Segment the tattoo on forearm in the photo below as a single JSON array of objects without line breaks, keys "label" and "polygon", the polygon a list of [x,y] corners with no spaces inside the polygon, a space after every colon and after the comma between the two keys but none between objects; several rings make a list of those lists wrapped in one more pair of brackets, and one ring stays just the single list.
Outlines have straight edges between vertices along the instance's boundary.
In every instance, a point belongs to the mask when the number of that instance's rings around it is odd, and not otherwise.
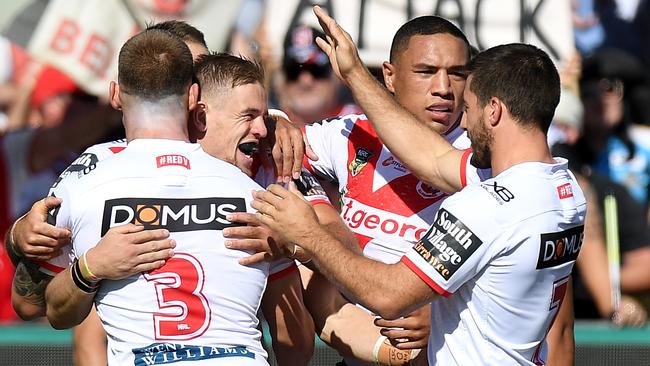
[{"label": "tattoo on forearm", "polygon": [[13,286],[16,293],[30,303],[36,305],[45,305],[45,289],[52,277],[41,272],[36,268],[21,261],[16,268],[13,282]]}]

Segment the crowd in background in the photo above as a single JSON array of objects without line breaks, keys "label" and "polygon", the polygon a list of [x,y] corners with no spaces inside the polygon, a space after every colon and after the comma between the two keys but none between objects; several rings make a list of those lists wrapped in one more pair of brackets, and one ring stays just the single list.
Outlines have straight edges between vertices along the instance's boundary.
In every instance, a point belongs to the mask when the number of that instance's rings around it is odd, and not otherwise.
[{"label": "crowd in background", "polygon": [[[583,249],[575,276],[575,313],[578,318],[608,317],[612,312],[609,286],[602,287],[608,280],[606,267],[592,265],[597,261],[591,248],[604,245],[603,197],[613,193],[619,201],[621,260],[621,285],[624,301],[645,314],[650,304],[644,297],[650,289],[650,1],[572,0],[576,54],[559,65],[564,93],[548,138],[556,154],[570,158],[572,169],[587,189],[591,202]],[[0,195],[0,231],[4,234],[14,220],[28,210],[33,202],[45,196],[53,181],[89,145],[123,137],[119,113],[111,109],[104,100],[87,94],[70,78],[52,66],[30,59],[28,53],[0,36]],[[308,26],[297,26],[287,31],[280,59],[268,43],[263,20],[264,0],[245,0],[233,30],[228,51],[256,59],[265,67],[272,105],[285,111],[294,122],[303,124],[330,117],[358,112],[348,93],[333,73],[327,56],[320,51],[314,40],[322,33]],[[0,253],[0,322],[17,321],[9,300],[13,270],[2,245]]]}]

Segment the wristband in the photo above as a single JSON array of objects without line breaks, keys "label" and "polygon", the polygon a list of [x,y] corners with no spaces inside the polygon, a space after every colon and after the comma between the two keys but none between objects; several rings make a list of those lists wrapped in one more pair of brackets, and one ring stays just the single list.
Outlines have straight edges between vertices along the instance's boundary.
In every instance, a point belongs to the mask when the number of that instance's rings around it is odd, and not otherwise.
[{"label": "wristband", "polygon": [[292,122],[291,121],[287,114],[281,110],[277,109],[269,109],[268,112],[269,116],[274,117],[281,117],[285,119],[290,122]]},{"label": "wristband", "polygon": [[89,279],[89,281],[93,282],[97,282],[101,279],[93,273],[90,269],[88,265],[86,254],[88,252],[84,252],[84,253],[81,258],[83,261],[83,266],[80,265],[81,275],[85,278]]},{"label": "wristband", "polygon": [[[294,244],[294,247],[291,254],[290,254],[289,258],[299,261],[302,264],[306,264],[312,261],[313,258],[310,256],[309,258],[305,259],[304,260],[304,255],[306,255],[306,252],[298,245]],[[297,254],[299,253],[297,252],[302,252],[303,254],[302,256]]]},{"label": "wristband", "polygon": [[24,258],[24,254],[15,249],[15,242],[14,231],[16,223],[22,219],[27,215],[25,213],[13,223],[10,227],[5,245],[6,250],[9,257],[15,268]]},{"label": "wristband", "polygon": [[374,346],[372,351],[373,363],[378,364],[380,364],[379,357],[379,351],[382,345],[387,338],[388,337],[381,335],[377,340]]},{"label": "wristband", "polygon": [[96,292],[99,286],[97,282],[92,282],[85,279],[81,274],[80,264],[78,259],[76,259],[70,269],[70,271],[73,281],[77,287],[83,292],[88,294],[92,294]]}]

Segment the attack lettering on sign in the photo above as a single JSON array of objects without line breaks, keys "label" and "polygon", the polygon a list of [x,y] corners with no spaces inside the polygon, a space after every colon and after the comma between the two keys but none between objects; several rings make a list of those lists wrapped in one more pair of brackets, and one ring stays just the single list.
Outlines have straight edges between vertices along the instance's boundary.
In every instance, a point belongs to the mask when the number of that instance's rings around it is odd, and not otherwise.
[{"label": "attack lettering on sign", "polygon": [[424,259],[447,281],[476,250],[483,243],[465,224],[444,208],[441,208],[431,229],[414,247],[417,253]]},{"label": "attack lettering on sign", "polygon": [[241,198],[225,198],[213,197],[211,198],[185,199],[137,198],[127,198],[107,200],[104,207],[101,236],[103,236],[110,228],[129,223],[133,223],[137,225],[142,225],[147,229],[167,229],[171,232],[178,232],[200,230],[222,230],[227,227],[240,226],[225,219],[226,215],[236,212],[246,212],[245,200]]}]

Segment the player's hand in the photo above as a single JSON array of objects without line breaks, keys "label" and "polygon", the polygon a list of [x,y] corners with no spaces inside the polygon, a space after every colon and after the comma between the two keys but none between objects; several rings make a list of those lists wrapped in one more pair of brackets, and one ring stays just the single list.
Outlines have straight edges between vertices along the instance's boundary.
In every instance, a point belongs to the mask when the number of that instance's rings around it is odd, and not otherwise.
[{"label": "player's hand", "polygon": [[47,219],[48,211],[57,207],[62,203],[62,199],[54,197],[47,197],[34,203],[27,215],[17,221],[13,229],[14,248],[26,258],[31,261],[46,261],[58,255],[63,246],[70,244],[71,232],[67,229],[54,226],[47,223]]},{"label": "player's hand", "polygon": [[620,302],[619,309],[612,318],[615,325],[620,326],[631,326],[638,327],[644,325],[647,320],[647,313],[643,306],[634,298],[630,296],[623,295]]},{"label": "player's hand", "polygon": [[380,331],[382,335],[386,336],[397,349],[415,349],[427,347],[430,328],[430,305],[425,305],[419,309],[400,319],[392,320],[386,320],[381,318],[375,319],[375,325],[382,328]]},{"label": "player's hand", "polygon": [[[268,227],[283,238],[287,242],[295,243],[302,246],[312,235],[321,229],[317,216],[313,208],[304,198],[296,187],[295,183],[290,181],[288,190],[279,185],[273,184],[268,187],[266,191],[257,191],[253,192],[254,201],[251,206],[259,211],[256,215],[259,221]],[[308,251],[311,248],[305,247]]]},{"label": "player's hand", "polygon": [[225,246],[230,249],[247,250],[251,251],[255,254],[239,259],[240,265],[251,265],[265,261],[272,261],[290,255],[286,247],[287,243],[278,237],[273,235],[273,232],[267,227],[261,224],[255,214],[242,212],[226,215],[226,219],[231,222],[245,223],[246,226],[224,228],[223,233],[224,237],[233,239],[226,240]]},{"label": "player's hand", "polygon": [[328,56],[335,74],[344,82],[356,71],[366,70],[358,54],[357,49],[350,35],[338,25],[336,21],[325,13],[323,9],[318,6],[314,6],[313,10],[326,36],[327,41],[317,37],[316,41],[318,45]]},{"label": "player's hand", "polygon": [[292,179],[299,179],[304,155],[313,160],[318,159],[307,142],[306,138],[300,129],[288,120],[281,116],[277,115],[272,115],[267,120],[267,128],[269,131],[269,141],[272,145],[272,154],[276,169],[277,175],[277,181],[287,183]]},{"label": "player's hand", "polygon": [[101,279],[119,280],[132,275],[157,269],[163,266],[174,253],[173,249],[176,245],[175,241],[169,238],[169,231],[164,229],[150,230],[144,230],[143,226],[131,224],[113,227],[105,234],[97,245],[86,252],[86,263],[94,275]]}]

